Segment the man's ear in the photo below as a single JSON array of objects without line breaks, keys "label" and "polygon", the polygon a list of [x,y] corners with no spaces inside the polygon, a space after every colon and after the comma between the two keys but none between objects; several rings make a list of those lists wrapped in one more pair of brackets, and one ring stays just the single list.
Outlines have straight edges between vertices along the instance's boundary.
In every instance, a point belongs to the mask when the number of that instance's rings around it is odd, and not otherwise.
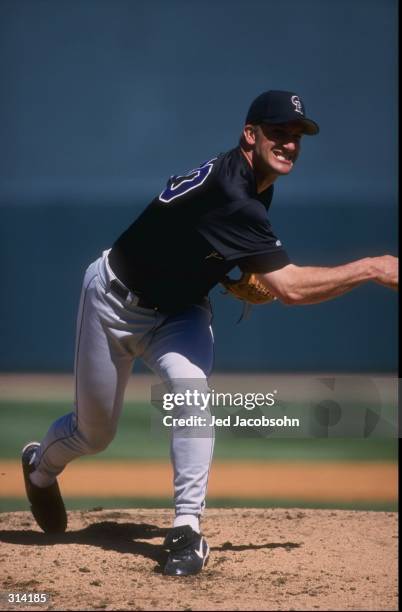
[{"label": "man's ear", "polygon": [[250,146],[254,146],[256,138],[255,137],[256,126],[250,124],[246,124],[243,129],[243,138],[245,143]]}]

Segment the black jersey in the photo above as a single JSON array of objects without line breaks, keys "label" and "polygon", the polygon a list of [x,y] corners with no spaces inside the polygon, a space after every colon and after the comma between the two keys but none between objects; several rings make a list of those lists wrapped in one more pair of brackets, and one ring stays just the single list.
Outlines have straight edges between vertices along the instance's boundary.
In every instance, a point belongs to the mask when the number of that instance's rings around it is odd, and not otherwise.
[{"label": "black jersey", "polygon": [[131,290],[166,311],[175,311],[193,303],[199,303],[218,282],[232,269],[237,266],[243,271],[258,272],[270,272],[289,264],[289,259],[280,242],[273,232],[267,214],[273,196],[273,186],[257,195],[255,176],[239,147],[206,162],[185,175],[171,177],[162,193],[154,199],[134,222],[116,241],[109,256],[111,267],[121,281]]}]

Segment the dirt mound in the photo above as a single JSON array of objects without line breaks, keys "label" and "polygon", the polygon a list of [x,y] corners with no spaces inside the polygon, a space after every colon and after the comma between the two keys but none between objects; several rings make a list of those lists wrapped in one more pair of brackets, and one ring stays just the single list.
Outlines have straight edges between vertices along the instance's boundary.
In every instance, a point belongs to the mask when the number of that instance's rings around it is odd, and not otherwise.
[{"label": "dirt mound", "polygon": [[[161,544],[172,519],[171,510],[77,511],[69,513],[69,530],[62,536],[47,536],[40,531],[29,513],[21,512],[0,514],[1,569],[4,610],[284,610],[397,610],[397,517],[395,513],[322,510],[248,509],[212,509],[206,511],[202,526],[211,548],[211,558],[207,567],[199,576],[184,578],[166,578],[161,572],[166,556]],[[9,593],[45,593],[50,597],[47,604],[18,603],[14,605],[7,602]]]}]

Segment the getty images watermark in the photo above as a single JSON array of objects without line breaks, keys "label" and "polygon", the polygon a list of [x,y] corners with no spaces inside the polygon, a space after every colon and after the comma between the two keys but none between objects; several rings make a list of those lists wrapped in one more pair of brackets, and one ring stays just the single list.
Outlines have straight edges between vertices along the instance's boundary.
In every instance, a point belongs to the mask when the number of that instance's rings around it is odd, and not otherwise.
[{"label": "getty images watermark", "polygon": [[267,377],[256,379],[251,375],[237,378],[220,379],[218,384],[212,384],[204,379],[175,379],[168,384],[153,385],[151,401],[158,411],[151,411],[151,430],[156,434],[171,431],[176,435],[188,437],[213,437],[215,429],[240,437],[329,438],[398,438],[398,379],[392,376],[376,377],[356,375],[329,377],[315,377],[302,375]]},{"label": "getty images watermark", "polygon": [[[187,389],[183,392],[171,393],[167,392],[162,395],[162,407],[164,411],[171,411],[183,407],[186,411],[196,407],[202,414],[217,407],[239,407],[250,412],[257,407],[271,407],[275,405],[277,390],[267,393],[252,392],[242,393],[219,392],[213,389],[206,391],[201,391],[197,389]],[[162,422],[165,427],[284,427],[300,427],[300,419],[286,416],[280,417],[270,417],[263,415],[257,417],[228,414],[224,417],[219,417],[212,413],[205,416],[198,414],[177,417],[170,414],[163,416]]]}]

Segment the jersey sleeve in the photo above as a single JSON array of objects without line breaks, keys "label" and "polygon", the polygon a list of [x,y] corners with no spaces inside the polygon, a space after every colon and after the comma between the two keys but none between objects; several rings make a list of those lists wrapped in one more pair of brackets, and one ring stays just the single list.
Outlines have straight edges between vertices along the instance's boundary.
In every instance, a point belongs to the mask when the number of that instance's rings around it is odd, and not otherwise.
[{"label": "jersey sleeve", "polygon": [[198,231],[226,261],[234,261],[243,270],[263,273],[273,271],[289,264],[290,260],[281,242],[275,234],[267,217],[266,208],[257,200],[248,200],[231,204],[231,213],[223,208],[216,210],[199,222]]},{"label": "jersey sleeve", "polygon": [[284,249],[277,249],[279,250],[255,256],[245,257],[239,260],[238,265],[241,270],[245,272],[258,273],[268,273],[282,268],[291,263],[288,255]]}]

